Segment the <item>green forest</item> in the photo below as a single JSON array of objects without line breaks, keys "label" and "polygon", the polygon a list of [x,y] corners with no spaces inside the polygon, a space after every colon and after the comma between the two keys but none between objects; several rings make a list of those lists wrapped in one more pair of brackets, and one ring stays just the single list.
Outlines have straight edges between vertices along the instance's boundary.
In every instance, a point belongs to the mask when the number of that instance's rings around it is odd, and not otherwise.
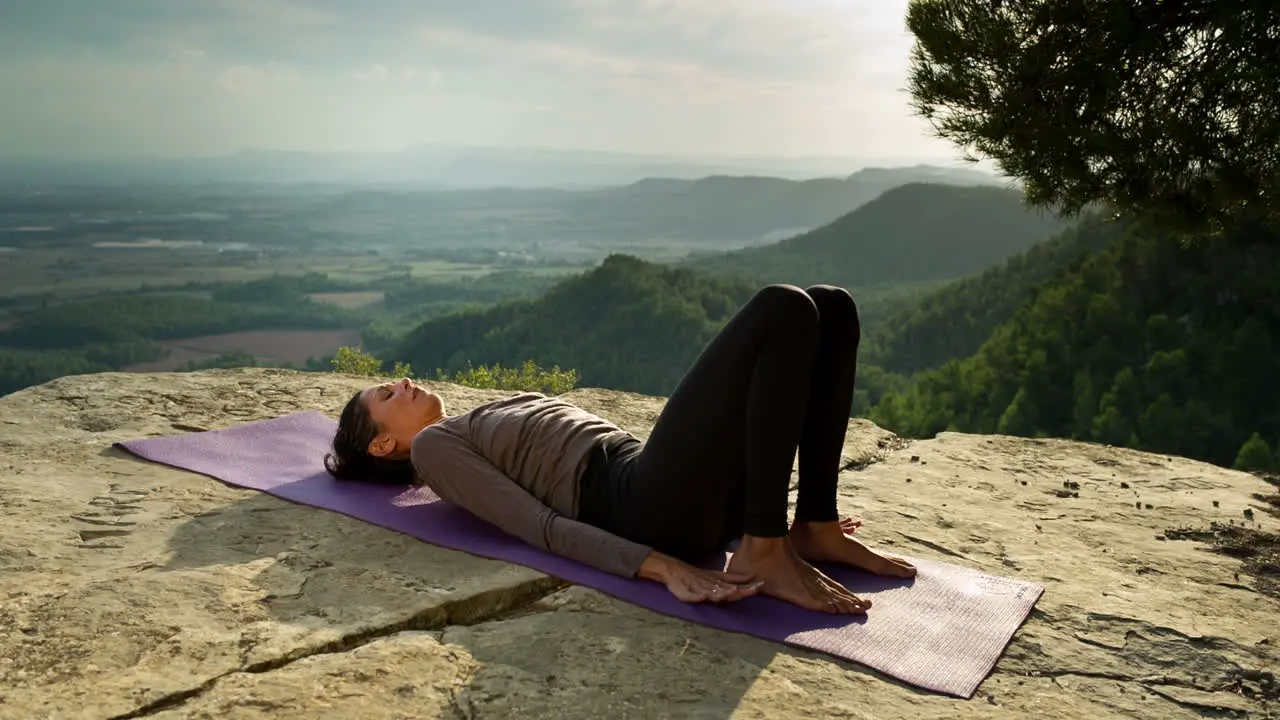
[{"label": "green forest", "polygon": [[412,331],[392,353],[391,360],[407,363],[419,371],[455,373],[476,365],[518,366],[529,359],[539,365],[572,368],[580,374],[583,385],[662,395],[670,392],[701,349],[757,288],[737,279],[712,278],[684,269],[672,268],[616,254],[591,271],[565,281],[537,299],[508,301],[489,308],[454,314],[426,322]]},{"label": "green forest", "polygon": [[875,324],[863,343],[863,360],[904,373],[911,373],[940,366],[949,360],[974,354],[999,325],[1011,319],[1022,305],[1027,302],[1038,285],[1087,257],[1089,253],[1106,247],[1122,234],[1129,223],[1118,219],[1106,220],[1095,213],[1052,238],[983,271],[947,284],[900,309],[885,322]]},{"label": "green forest", "polygon": [[[906,435],[925,438],[943,430],[1073,438],[1193,457],[1220,464],[1274,469],[1271,451],[1280,439],[1280,408],[1270,400],[1280,389],[1280,291],[1280,250],[1274,230],[1257,227],[1183,245],[1160,232],[1130,224],[1113,243],[1071,263],[1033,290],[1033,297],[996,328],[973,354],[950,359],[916,377],[909,389],[888,393],[869,414],[876,422]],[[930,361],[944,360],[942,352],[930,356]]]}]

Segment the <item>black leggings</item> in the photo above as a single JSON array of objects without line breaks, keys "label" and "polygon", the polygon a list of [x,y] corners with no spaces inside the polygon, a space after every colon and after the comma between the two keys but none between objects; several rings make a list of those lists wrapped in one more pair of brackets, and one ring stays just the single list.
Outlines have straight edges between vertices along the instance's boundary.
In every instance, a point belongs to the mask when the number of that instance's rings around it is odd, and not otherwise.
[{"label": "black leggings", "polygon": [[584,475],[578,518],[687,561],[706,557],[740,536],[779,537],[786,534],[789,484],[794,458],[799,450],[799,486],[795,519],[805,521],[837,521],[836,491],[840,459],[853,399],[860,324],[855,302],[847,291],[826,285],[805,289],[776,284],[760,290],[705,348],[670,397],[646,443],[622,434],[597,447]]}]

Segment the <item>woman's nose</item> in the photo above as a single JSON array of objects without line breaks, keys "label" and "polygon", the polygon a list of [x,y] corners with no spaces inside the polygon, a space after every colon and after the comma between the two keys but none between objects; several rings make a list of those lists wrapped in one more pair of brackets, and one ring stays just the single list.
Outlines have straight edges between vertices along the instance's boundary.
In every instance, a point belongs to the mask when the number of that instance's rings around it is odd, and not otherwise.
[{"label": "woman's nose", "polygon": [[412,386],[412,380],[406,377],[400,381],[400,386],[404,389],[410,389]]}]

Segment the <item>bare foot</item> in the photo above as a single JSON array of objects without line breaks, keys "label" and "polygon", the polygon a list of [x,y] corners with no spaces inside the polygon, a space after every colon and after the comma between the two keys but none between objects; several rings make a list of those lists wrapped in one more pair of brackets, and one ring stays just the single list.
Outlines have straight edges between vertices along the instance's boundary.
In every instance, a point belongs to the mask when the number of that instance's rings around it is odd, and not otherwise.
[{"label": "bare foot", "polygon": [[759,592],[807,609],[836,614],[864,614],[871,605],[871,601],[861,599],[802,559],[795,551],[787,538],[757,538],[746,536],[730,560],[726,572],[751,576],[756,582],[762,582]]},{"label": "bare foot", "polygon": [[903,559],[875,552],[847,534],[843,523],[837,522],[812,523],[808,522],[797,522],[791,528],[790,537],[796,552],[804,559],[813,562],[835,562],[858,568],[877,575],[911,578],[918,572],[913,565]]}]

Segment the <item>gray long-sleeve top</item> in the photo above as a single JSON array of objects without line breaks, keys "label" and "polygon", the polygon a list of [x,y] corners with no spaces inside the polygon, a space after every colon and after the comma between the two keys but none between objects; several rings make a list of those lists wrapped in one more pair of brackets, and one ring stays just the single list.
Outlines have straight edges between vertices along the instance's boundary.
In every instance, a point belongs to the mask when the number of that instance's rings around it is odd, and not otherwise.
[{"label": "gray long-sleeve top", "polygon": [[444,419],[422,430],[412,442],[411,459],[419,479],[443,500],[464,509],[508,533],[539,548],[623,577],[634,577],[650,549],[578,520],[578,485],[595,441],[619,430],[616,425],[564,401],[537,393],[521,393]]}]

